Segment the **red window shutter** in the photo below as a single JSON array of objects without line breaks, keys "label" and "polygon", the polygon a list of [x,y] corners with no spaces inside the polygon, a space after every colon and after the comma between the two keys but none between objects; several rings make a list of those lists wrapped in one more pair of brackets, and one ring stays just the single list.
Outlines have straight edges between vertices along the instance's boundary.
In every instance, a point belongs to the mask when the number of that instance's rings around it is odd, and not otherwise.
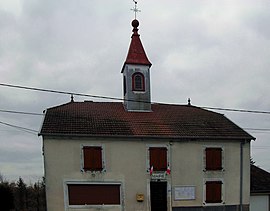
[{"label": "red window shutter", "polygon": [[206,203],[221,203],[222,201],[222,182],[220,181],[209,181],[207,182],[206,183]]},{"label": "red window shutter", "polygon": [[116,184],[68,184],[68,189],[69,205],[103,205],[101,204],[110,205],[120,205],[120,185]]},{"label": "red window shutter", "polygon": [[84,170],[101,171],[103,169],[102,164],[102,148],[100,147],[95,147],[87,146],[83,148],[84,162]]},{"label": "red window shutter", "polygon": [[154,171],[166,171],[167,169],[167,148],[163,147],[151,147],[150,149],[149,147],[150,161],[150,167],[153,166]]},{"label": "red window shutter", "polygon": [[206,170],[222,170],[222,149],[220,148],[206,148],[205,152],[206,154]]}]

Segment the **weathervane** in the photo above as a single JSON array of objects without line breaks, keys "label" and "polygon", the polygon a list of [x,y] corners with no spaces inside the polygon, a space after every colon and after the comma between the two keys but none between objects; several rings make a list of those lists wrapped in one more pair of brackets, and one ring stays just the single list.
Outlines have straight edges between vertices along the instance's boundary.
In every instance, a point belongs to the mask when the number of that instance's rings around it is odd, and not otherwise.
[{"label": "weathervane", "polygon": [[134,11],[135,15],[135,20],[136,18],[136,16],[138,12],[140,12],[142,11],[137,8],[137,3],[139,3],[135,0],[132,1],[135,3],[134,9],[133,7],[131,10]]}]

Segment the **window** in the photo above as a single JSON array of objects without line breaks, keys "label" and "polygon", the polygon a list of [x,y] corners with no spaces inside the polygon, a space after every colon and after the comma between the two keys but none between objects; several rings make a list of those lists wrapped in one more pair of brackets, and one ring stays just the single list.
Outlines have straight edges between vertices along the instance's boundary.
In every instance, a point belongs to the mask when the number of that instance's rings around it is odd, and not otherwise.
[{"label": "window", "polygon": [[101,171],[103,170],[102,147],[100,146],[83,146],[83,170],[86,171]]},{"label": "window", "polygon": [[167,148],[165,147],[150,147],[149,150],[150,164],[150,168],[153,167],[153,170],[156,171],[166,171],[167,169],[168,164],[167,161]]},{"label": "window", "polygon": [[222,148],[217,148],[219,147],[214,148],[210,147],[205,149],[205,169],[208,170],[221,170],[223,169],[222,164]]},{"label": "window", "polygon": [[222,201],[222,181],[206,181],[205,186],[205,202],[208,203],[221,203]]},{"label": "window", "polygon": [[120,184],[69,184],[67,185],[68,197],[68,204],[71,205],[120,205]]},{"label": "window", "polygon": [[135,91],[145,91],[145,84],[144,75],[142,73],[136,72],[138,73],[134,73],[132,76],[132,90]]}]

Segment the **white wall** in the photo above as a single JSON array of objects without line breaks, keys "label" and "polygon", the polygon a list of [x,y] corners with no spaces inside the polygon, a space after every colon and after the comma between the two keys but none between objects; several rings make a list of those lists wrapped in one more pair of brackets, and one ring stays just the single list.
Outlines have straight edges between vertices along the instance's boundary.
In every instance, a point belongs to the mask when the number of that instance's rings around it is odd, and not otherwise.
[{"label": "white wall", "polygon": [[269,195],[251,195],[250,200],[250,211],[269,211]]},{"label": "white wall", "polygon": [[[47,139],[44,140],[44,157],[45,161],[46,191],[49,211],[54,211],[65,210],[67,197],[64,197],[65,189],[65,181],[86,181],[98,182],[102,181],[121,182],[123,185],[123,191],[122,198],[124,202],[122,206],[124,210],[149,210],[150,199],[149,196],[149,188],[150,176],[147,170],[147,147],[155,145],[164,145],[168,147],[169,151],[171,170],[171,175],[167,175],[167,179],[169,187],[182,186],[195,186],[196,190],[195,200],[179,201],[175,201],[171,198],[171,190],[168,188],[168,202],[171,202],[173,206],[203,206],[204,190],[203,180],[209,177],[220,178],[224,180],[225,187],[223,199],[226,205],[234,205],[239,204],[239,194],[240,180],[235,178],[240,178],[240,143],[236,141],[227,142],[207,141],[175,142],[171,143],[169,140],[113,139],[107,139],[103,138],[95,139]],[[105,152],[106,172],[99,175],[94,176],[90,173],[81,172],[81,148],[82,144],[102,144],[105,148]],[[219,146],[224,148],[224,164],[225,170],[221,172],[216,172],[212,174],[206,174],[203,170],[203,154],[205,146]],[[249,160],[250,156],[249,149],[250,146],[248,142],[244,147],[244,187],[243,204],[249,204]],[[136,198],[136,193],[144,194],[145,198],[144,202],[137,203]],[[261,211],[260,208],[255,211]]]}]

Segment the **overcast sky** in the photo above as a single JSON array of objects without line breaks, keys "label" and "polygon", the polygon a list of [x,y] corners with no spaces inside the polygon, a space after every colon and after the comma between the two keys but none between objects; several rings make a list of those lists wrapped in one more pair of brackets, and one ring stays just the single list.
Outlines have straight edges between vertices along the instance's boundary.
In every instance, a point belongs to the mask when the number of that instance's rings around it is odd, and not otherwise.
[{"label": "overcast sky", "polygon": [[[138,6],[141,11],[137,16],[140,22],[139,31],[147,56],[152,63],[151,74],[152,101],[184,105],[190,97],[192,105],[201,106],[270,111],[270,23],[270,0],[169,0],[138,0]],[[0,83],[114,97],[122,98],[122,80],[121,69],[126,57],[132,32],[131,22],[134,18],[134,13],[130,10],[134,5],[133,0],[0,0]],[[71,96],[33,91],[0,86],[0,172],[6,179],[17,180],[20,175],[28,182],[34,182],[43,175],[42,138],[37,136],[38,132],[31,133],[2,124],[6,123],[39,131],[42,121],[42,115],[26,115],[3,112],[3,110],[21,111],[41,114],[46,108],[69,102]],[[225,115],[256,138],[252,145],[251,154],[257,165],[270,171],[270,114],[262,114],[216,111]],[[102,99],[84,98],[75,96],[75,101],[91,100],[100,101]],[[264,131],[258,131],[249,129],[269,129]]]}]

